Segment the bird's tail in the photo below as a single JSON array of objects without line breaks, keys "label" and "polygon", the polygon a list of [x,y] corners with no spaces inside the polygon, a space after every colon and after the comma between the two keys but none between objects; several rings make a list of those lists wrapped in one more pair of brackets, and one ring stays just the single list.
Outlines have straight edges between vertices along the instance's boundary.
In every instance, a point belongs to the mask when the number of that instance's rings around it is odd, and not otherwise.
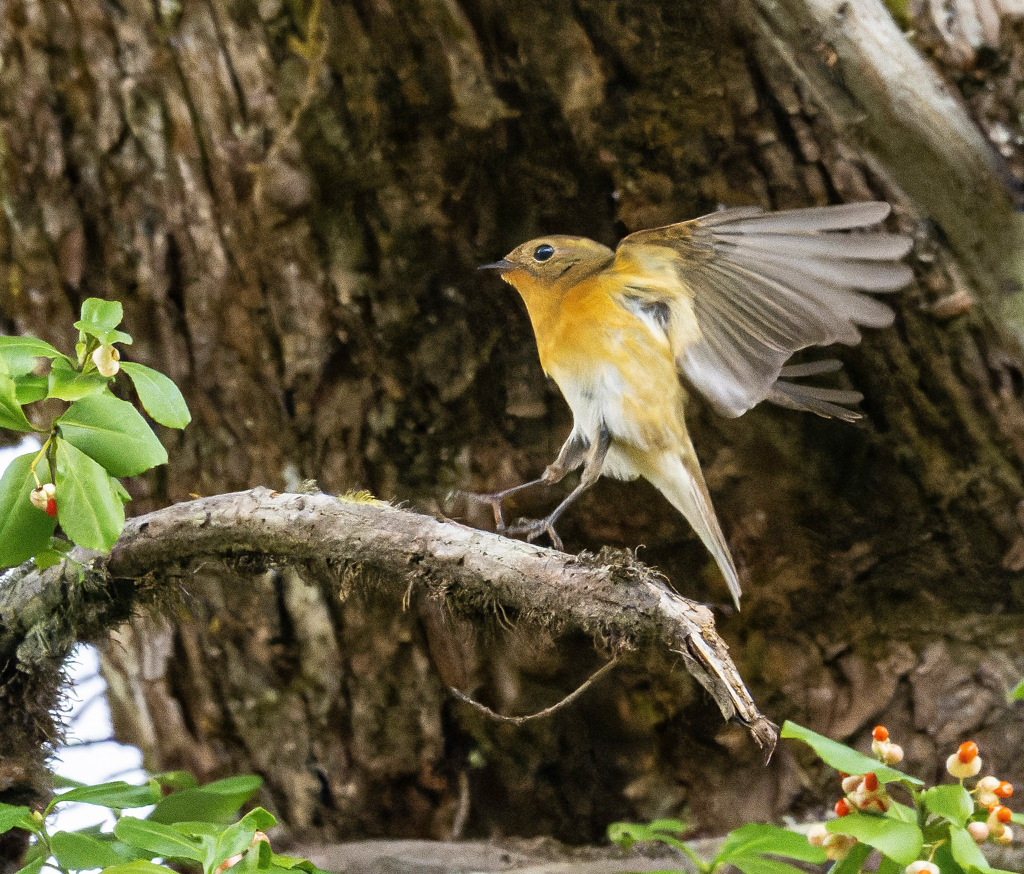
[{"label": "bird's tail", "polygon": [[719,523],[693,447],[689,445],[682,455],[667,452],[661,455],[644,475],[685,517],[715,559],[726,581],[737,608],[740,608],[741,587],[738,573]]}]

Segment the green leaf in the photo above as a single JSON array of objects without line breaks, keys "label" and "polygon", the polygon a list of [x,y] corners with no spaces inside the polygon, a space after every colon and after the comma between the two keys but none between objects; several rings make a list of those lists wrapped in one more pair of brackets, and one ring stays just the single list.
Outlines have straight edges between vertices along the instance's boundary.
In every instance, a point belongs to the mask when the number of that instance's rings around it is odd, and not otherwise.
[{"label": "green leaf", "polygon": [[171,869],[146,860],[136,860],[127,863],[111,866],[104,869],[103,874],[167,874]]},{"label": "green leaf", "polygon": [[905,823],[886,816],[874,816],[853,812],[846,816],[826,823],[826,827],[829,832],[849,835],[874,848],[903,865],[907,865],[918,859],[923,845],[923,834],[916,824]]},{"label": "green leaf", "polygon": [[213,822],[224,822],[230,820],[242,805],[252,797],[262,784],[261,778],[251,775],[240,775],[211,783],[197,789],[188,789],[173,793],[162,799],[148,818],[154,822],[167,823],[202,820]]},{"label": "green leaf", "polygon": [[6,369],[9,374],[16,377],[29,373],[37,367],[37,358],[46,358],[53,359],[61,357],[61,353],[50,344],[33,337],[21,336],[0,336],[0,360],[6,365]]},{"label": "green leaf", "polygon": [[176,790],[195,788],[199,785],[195,778],[190,772],[181,770],[153,774],[150,778],[162,786],[168,788]]},{"label": "green leaf", "polygon": [[194,821],[182,821],[175,822],[170,826],[183,834],[196,837],[217,837],[223,832],[223,823],[217,823]]},{"label": "green leaf", "polygon": [[9,375],[0,373],[0,428],[8,430],[23,432],[31,432],[36,430],[26,417],[17,396],[17,387],[14,381]]},{"label": "green leaf", "polygon": [[27,866],[29,862],[33,862],[41,857],[45,860],[50,856],[44,844],[37,840],[29,845],[24,854],[23,863]]},{"label": "green leaf", "polygon": [[295,870],[309,872],[309,874],[328,874],[328,872],[318,868],[314,863],[307,859],[297,857],[293,857],[272,853],[271,858],[271,862],[278,867],[287,870]]},{"label": "green leaf", "polygon": [[110,301],[99,298],[88,298],[82,303],[81,316],[82,321],[92,326],[106,330],[116,329],[123,319],[123,305],[117,301]]},{"label": "green leaf", "polygon": [[[978,873],[969,869],[964,869],[954,858],[951,852],[949,843],[945,842],[940,844],[931,856],[931,861],[937,865],[942,874],[968,874],[976,874]],[[903,874],[902,868],[899,874]]]},{"label": "green leaf", "polygon": [[216,865],[235,854],[243,852],[249,848],[253,841],[256,831],[266,832],[276,824],[276,819],[263,808],[256,808],[247,814],[237,823],[228,827],[221,833],[216,842],[211,856],[206,859],[207,865]]},{"label": "green leaf", "polygon": [[23,405],[35,402],[47,396],[48,392],[48,375],[39,375],[25,374],[14,379],[16,399],[19,404]]},{"label": "green leaf", "polygon": [[88,324],[80,320],[74,323],[74,327],[79,328],[80,332],[80,340],[76,347],[76,351],[82,355],[86,347],[85,338],[92,337],[101,345],[111,345],[118,343],[125,345],[131,345],[133,341],[131,335],[116,329],[106,330]]},{"label": "green leaf", "polygon": [[894,800],[890,800],[890,806],[887,815],[892,818],[906,823],[917,824],[918,820],[918,813],[916,808],[908,806]]},{"label": "green leaf", "polygon": [[767,853],[814,863],[823,863],[826,859],[824,848],[812,846],[805,835],[777,826],[765,824],[747,824],[731,831],[716,858],[716,862],[726,862],[741,867],[733,858]]},{"label": "green leaf", "polygon": [[610,824],[607,829],[608,836],[611,841],[627,849],[636,842],[651,841],[657,841],[681,849],[683,848],[683,842],[678,836],[686,831],[688,827],[684,822],[674,819],[662,819],[653,821],[648,824],[620,822]]},{"label": "green leaf", "polygon": [[123,816],[114,827],[114,835],[124,842],[140,848],[160,857],[203,862],[204,854],[200,841],[187,836],[172,827],[147,820],[142,820]]},{"label": "green leaf", "polygon": [[805,870],[782,861],[755,855],[751,856],[741,855],[730,859],[730,864],[746,874],[806,874]]},{"label": "green leaf", "polygon": [[59,563],[65,557],[64,553],[51,547],[47,547],[38,551],[34,557],[33,560],[38,570],[44,570]]},{"label": "green leaf", "polygon": [[45,857],[40,856],[27,864],[16,872],[16,874],[39,874],[46,861]]},{"label": "green leaf", "polygon": [[1009,700],[1024,700],[1024,678],[1009,695]]},{"label": "green leaf", "polygon": [[113,546],[122,531],[125,519],[124,508],[126,498],[123,488],[106,470],[66,440],[60,438],[56,443],[56,498],[58,519],[64,531],[73,542],[83,547],[106,552]]},{"label": "green leaf", "polygon": [[111,842],[98,839],[85,834],[61,831],[53,834],[51,838],[51,848],[57,861],[66,869],[88,869],[120,864],[125,859],[115,851]]},{"label": "green leaf", "polygon": [[[950,828],[950,836],[949,851],[955,862],[966,870],[983,874],[1010,874],[1002,871],[992,868],[978,846],[965,828]],[[940,869],[944,871],[948,870],[948,866]]]},{"label": "green leaf", "polygon": [[0,833],[4,833],[16,827],[24,828],[35,831],[36,829],[30,817],[31,810],[26,806],[17,806],[0,803]]},{"label": "green leaf", "polygon": [[102,466],[111,476],[120,477],[137,475],[155,466],[166,463],[167,453],[157,437],[141,415],[132,405],[109,394],[105,393],[79,399],[56,421],[62,437]]},{"label": "green leaf", "polygon": [[264,808],[260,807],[256,807],[245,815],[238,823],[242,828],[267,832],[277,824],[276,818]]},{"label": "green leaf", "polygon": [[191,420],[191,416],[182,394],[172,380],[160,372],[140,364],[129,362],[121,362],[121,369],[131,378],[143,407],[154,420],[168,427],[183,429]]},{"label": "green leaf", "polygon": [[975,804],[969,793],[961,783],[933,787],[923,792],[923,797],[925,805],[930,812],[946,818],[952,823],[958,826],[963,827],[974,812]]},{"label": "green leaf", "polygon": [[227,828],[219,835],[205,860],[206,868],[214,868],[227,859],[234,855],[244,852],[249,849],[253,842],[256,830],[252,828],[245,828],[240,822]]},{"label": "green leaf", "polygon": [[[265,871],[269,874],[288,874],[284,869],[279,869],[271,863],[272,851],[268,843],[264,841],[260,841],[246,851],[240,850],[236,852],[244,852],[244,856],[235,867],[239,874],[247,872]],[[235,853],[231,853],[223,858],[228,858]]]},{"label": "green leaf", "polygon": [[886,856],[881,856],[876,874],[905,874],[905,867]]},{"label": "green leaf", "polygon": [[41,552],[48,547],[57,521],[30,503],[29,495],[36,484],[30,469],[37,452],[20,455],[12,461],[0,478],[0,567],[13,567]]},{"label": "green leaf", "polygon": [[69,359],[62,356],[55,360],[48,376],[48,394],[52,397],[67,401],[75,401],[81,398],[97,394],[104,391],[111,380],[94,371],[86,373],[80,372]]},{"label": "green leaf", "polygon": [[90,786],[83,786],[72,789],[57,796],[49,805],[48,812],[55,804],[69,801],[98,805],[118,810],[142,807],[156,803],[159,798],[159,790],[147,785],[136,786],[123,781],[112,781]]},{"label": "green leaf", "polygon": [[96,298],[90,298],[83,302],[82,311],[82,318],[74,323],[74,327],[78,328],[82,334],[96,338],[101,344],[121,343],[126,344],[131,344],[132,340],[129,334],[116,330],[123,318],[123,308],[119,301],[108,301]]},{"label": "green leaf", "polygon": [[829,870],[829,874],[860,874],[862,866],[867,859],[871,852],[871,847],[865,844],[856,844],[843,859],[836,862]]},{"label": "green leaf", "polygon": [[878,760],[860,753],[844,745],[787,720],[784,724],[781,733],[781,737],[801,740],[811,746],[821,759],[837,770],[853,775],[861,775],[871,772],[875,773],[880,782],[904,781],[913,785],[923,785],[923,781],[882,764]]}]

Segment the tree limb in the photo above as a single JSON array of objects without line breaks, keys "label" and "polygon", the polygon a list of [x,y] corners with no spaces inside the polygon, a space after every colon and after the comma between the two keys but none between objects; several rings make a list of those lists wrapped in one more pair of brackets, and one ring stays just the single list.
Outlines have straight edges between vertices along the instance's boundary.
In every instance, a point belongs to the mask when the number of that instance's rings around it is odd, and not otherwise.
[{"label": "tree limb", "polygon": [[937,223],[976,286],[1001,302],[1008,276],[1019,284],[1024,251],[1021,241],[1022,221],[1011,193],[1009,176],[997,154],[928,59],[910,44],[883,2],[838,3],[831,0],[752,0],[742,6],[755,49],[769,67],[782,64],[845,137],[857,142],[912,199],[922,213]]},{"label": "tree limb", "polygon": [[[329,582],[345,598],[366,581],[400,601],[416,586],[443,602],[453,614],[470,617],[499,613],[555,631],[584,631],[615,654],[651,644],[674,653],[715,700],[725,718],[742,724],[769,756],[776,740],[776,727],[758,711],[715,628],[710,609],[676,595],[657,574],[623,551],[573,556],[392,507],[384,503],[316,494],[285,494],[260,488],[178,504],[129,521],[109,557],[75,550],[71,560],[43,571],[15,571],[0,580],[0,696],[11,703],[32,687],[35,701],[3,709],[0,757],[48,742],[55,734],[44,718],[47,696],[55,700],[59,682],[44,683],[44,695],[32,680],[43,661],[55,670],[76,642],[98,638],[124,621],[132,611],[158,602],[162,583],[205,561],[286,563]],[[34,708],[33,725],[26,732],[24,713]]]}]

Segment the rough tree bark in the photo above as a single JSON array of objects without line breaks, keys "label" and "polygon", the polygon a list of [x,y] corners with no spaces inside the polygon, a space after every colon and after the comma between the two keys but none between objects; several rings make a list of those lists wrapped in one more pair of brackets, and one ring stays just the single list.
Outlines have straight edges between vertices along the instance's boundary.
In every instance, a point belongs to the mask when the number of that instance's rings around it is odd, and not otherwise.
[{"label": "rough tree bark", "polygon": [[[184,435],[166,434],[173,461],[164,473],[131,484],[138,512],[190,496],[316,478],[328,492],[356,488],[485,524],[479,509],[444,503],[450,488],[496,489],[536,475],[566,435],[568,411],[540,373],[525,316],[510,292],[471,269],[544,230],[581,233],[612,243],[624,231],[691,217],[722,203],[784,207],[883,196],[897,204],[894,225],[917,234],[922,283],[897,297],[898,324],[842,354],[851,384],[865,393],[865,423],[854,428],[768,408],[725,423],[694,402],[690,423],[728,538],[747,576],[744,610],[719,624],[763,711],[856,741],[879,719],[906,742],[910,768],[937,768],[943,749],[970,732],[1004,778],[1024,782],[1018,750],[1024,730],[1003,704],[1003,690],[1022,670],[1022,358],[1007,292],[1017,292],[1022,240],[1005,176],[1020,167],[1011,96],[990,102],[1010,120],[1009,164],[1002,165],[963,107],[875,1],[692,4],[666,0],[435,0],[236,4],[9,0],[0,29],[0,136],[3,146],[0,300],[5,328],[68,344],[71,314],[88,294],[123,300],[135,359],[167,371],[186,392],[196,420]],[[662,663],[620,673],[544,724],[498,726],[453,707],[437,691],[451,673],[504,712],[534,711],[575,686],[597,660],[586,639],[537,640],[498,624],[483,630],[373,599],[343,604],[298,581],[199,568],[180,584],[183,599],[176,613],[133,620],[105,652],[119,734],[141,745],[152,768],[189,767],[205,778],[248,768],[266,777],[268,798],[292,830],[327,835],[447,835],[466,813],[464,833],[552,834],[572,841],[596,837],[611,819],[687,812],[709,831],[818,804],[826,791],[818,773],[783,749],[768,767],[688,679]],[[694,597],[723,601],[724,589],[686,525],[644,484],[601,483],[564,522],[567,547],[632,546]],[[1009,39],[997,53],[1014,70],[1021,53]],[[1005,93],[1010,74],[994,68],[989,80]]]}]

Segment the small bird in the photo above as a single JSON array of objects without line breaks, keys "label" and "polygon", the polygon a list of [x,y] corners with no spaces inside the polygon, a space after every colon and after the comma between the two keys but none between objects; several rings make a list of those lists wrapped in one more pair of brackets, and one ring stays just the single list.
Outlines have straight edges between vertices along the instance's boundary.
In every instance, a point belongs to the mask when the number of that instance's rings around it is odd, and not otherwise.
[{"label": "small bird", "polygon": [[[581,236],[553,235],[525,242],[502,259],[479,269],[495,270],[520,293],[527,307],[544,372],[555,381],[574,415],[573,429],[558,454],[539,479],[492,494],[472,496],[492,504],[499,532],[535,538],[546,532],[557,549],[563,545],[554,527],[562,512],[603,474],[620,479],[646,478],[683,514],[716,560],[738,609],[741,591],[738,573],[714,510],[685,421],[686,394],[680,375],[724,416],[737,417],[762,401],[852,422],[860,415],[847,407],[863,399],[858,392],[810,386],[790,380],[836,370],[842,365],[834,359],[786,367],[790,355],[805,347],[861,341],[859,327],[882,328],[893,323],[892,309],[862,292],[892,292],[909,284],[913,271],[899,260],[911,249],[910,237],[862,228],[880,223],[891,211],[887,202],[868,202],[766,213],[756,206],[727,209],[688,221],[629,234],[613,249]],[[505,525],[501,501],[530,485],[556,483],[582,465],[580,484],[545,518]]]}]

